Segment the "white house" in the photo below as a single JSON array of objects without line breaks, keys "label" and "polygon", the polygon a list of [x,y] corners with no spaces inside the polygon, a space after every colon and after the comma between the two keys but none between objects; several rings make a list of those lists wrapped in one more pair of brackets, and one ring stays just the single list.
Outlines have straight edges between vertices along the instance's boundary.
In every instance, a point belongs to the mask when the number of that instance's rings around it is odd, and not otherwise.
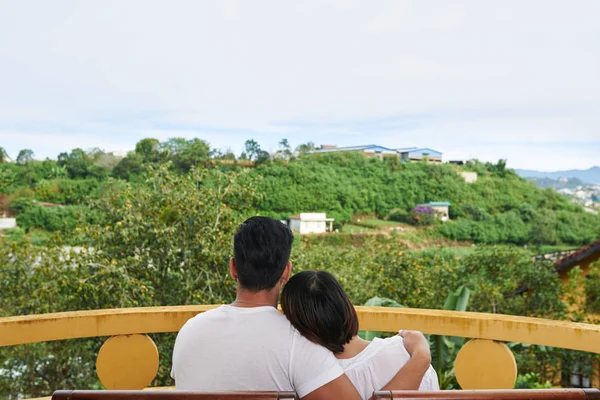
[{"label": "white house", "polygon": [[4,218],[0,218],[0,231],[6,229],[10,229],[15,228],[17,227],[16,220],[15,218],[10,218],[2,217]]},{"label": "white house", "polygon": [[[301,234],[324,233],[328,231],[332,232],[332,223],[335,218],[327,218],[325,213],[303,213],[289,217],[289,226],[292,230]],[[327,227],[327,223],[329,223],[329,227]]]},{"label": "white house", "polygon": [[432,209],[440,219],[440,220],[444,222],[449,220],[449,206],[452,205],[448,202],[431,202],[419,204],[415,207],[428,207]]},{"label": "white house", "polygon": [[477,181],[478,177],[477,173],[476,172],[472,172],[464,171],[459,174],[462,176],[466,183],[473,183]]}]

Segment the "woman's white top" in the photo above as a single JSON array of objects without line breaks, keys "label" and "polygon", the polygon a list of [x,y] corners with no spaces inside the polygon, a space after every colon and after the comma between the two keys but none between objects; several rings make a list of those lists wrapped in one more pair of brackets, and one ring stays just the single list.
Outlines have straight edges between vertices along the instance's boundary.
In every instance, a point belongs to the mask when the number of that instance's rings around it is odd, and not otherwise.
[{"label": "woman's white top", "polygon": [[[384,339],[376,338],[361,352],[353,358],[338,360],[344,371],[361,395],[363,399],[369,399],[375,390],[379,390],[391,381],[398,371],[409,361],[410,357],[404,345],[402,337],[397,335],[392,337]],[[425,375],[418,390],[439,390],[438,378],[434,369],[430,366]]]}]

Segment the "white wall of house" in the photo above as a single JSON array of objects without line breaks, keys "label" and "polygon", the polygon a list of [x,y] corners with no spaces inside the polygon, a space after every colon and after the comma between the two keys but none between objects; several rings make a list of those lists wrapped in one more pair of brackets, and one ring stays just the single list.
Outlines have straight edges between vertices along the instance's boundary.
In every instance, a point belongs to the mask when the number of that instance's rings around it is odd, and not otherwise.
[{"label": "white wall of house", "polygon": [[17,227],[16,219],[14,218],[0,218],[0,230],[9,229],[11,229]]},{"label": "white wall of house", "polygon": [[447,206],[432,206],[432,208],[439,216],[440,220],[444,222],[449,220],[449,207]]},{"label": "white wall of house", "polygon": [[289,228],[301,234],[306,234],[323,233],[327,232],[327,224],[330,219],[327,219],[325,213],[301,213],[299,218],[290,218]]},{"label": "white wall of house", "polygon": [[301,221],[300,226],[300,230],[298,231],[302,234],[321,233],[325,233],[326,231],[326,222],[324,221]]},{"label": "white wall of house", "polygon": [[466,183],[473,183],[477,181],[478,177],[477,173],[475,172],[461,172],[461,176],[462,176]]}]

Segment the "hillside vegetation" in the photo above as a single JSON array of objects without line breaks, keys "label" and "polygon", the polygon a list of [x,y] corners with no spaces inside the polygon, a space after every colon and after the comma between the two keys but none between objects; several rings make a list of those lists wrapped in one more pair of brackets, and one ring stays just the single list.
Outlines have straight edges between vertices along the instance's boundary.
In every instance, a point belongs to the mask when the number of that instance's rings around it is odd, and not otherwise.
[{"label": "hillside vegetation", "polygon": [[408,211],[419,203],[431,201],[447,201],[451,203],[450,214],[453,221],[435,227],[438,233],[452,240],[470,240],[481,243],[546,244],[582,244],[596,239],[600,234],[600,217],[585,213],[581,207],[571,204],[568,199],[552,190],[543,190],[507,169],[501,160],[498,164],[476,163],[467,167],[479,175],[478,182],[467,184],[461,176],[458,168],[447,164],[401,163],[396,159],[368,158],[359,153],[309,155],[290,163],[276,162],[259,165],[252,173],[262,177],[258,189],[263,195],[256,206],[261,213],[284,218],[299,212],[326,211],[339,224],[351,222],[354,214],[374,214],[383,219],[396,209]]},{"label": "hillside vegetation", "polygon": [[[301,212],[325,212],[336,219],[336,228],[351,222],[356,215],[374,215],[381,219],[408,212],[418,203],[433,201],[451,202],[450,215],[453,221],[430,228],[435,233],[454,241],[472,241],[478,243],[499,243],[547,245],[579,245],[595,240],[600,234],[600,217],[586,213],[553,190],[542,190],[507,168],[502,160],[495,164],[477,162],[464,168],[478,173],[478,182],[467,184],[460,175],[461,168],[446,164],[402,163],[396,158],[377,159],[358,153],[310,154],[295,155],[290,151],[281,151],[270,157],[259,149],[251,148],[258,160],[256,168],[242,168],[228,155],[225,159],[232,162],[226,166],[211,162],[216,157],[223,157],[201,140],[174,139],[161,143],[152,139],[143,139],[126,158],[120,160],[99,151],[86,153],[79,149],[60,155],[57,161],[50,160],[0,164],[0,193],[5,195],[7,204],[17,215],[19,225],[26,230],[37,228],[48,231],[71,229],[80,222],[98,223],[103,216],[85,209],[108,190],[116,190],[121,181],[143,186],[148,169],[166,164],[174,174],[185,175],[193,168],[244,171],[256,180],[258,199],[251,206],[254,212],[283,219]],[[66,208],[45,208],[30,200],[62,204]],[[206,183],[212,179],[209,173]]]}]

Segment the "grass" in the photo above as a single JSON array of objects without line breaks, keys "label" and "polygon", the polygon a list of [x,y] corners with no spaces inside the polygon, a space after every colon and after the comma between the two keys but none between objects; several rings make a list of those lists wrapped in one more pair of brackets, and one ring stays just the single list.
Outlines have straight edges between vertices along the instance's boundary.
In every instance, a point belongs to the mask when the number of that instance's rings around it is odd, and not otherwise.
[{"label": "grass", "polygon": [[369,225],[379,228],[392,227],[402,226],[404,224],[394,221],[390,221],[378,219],[368,219],[360,221],[362,224]]},{"label": "grass", "polygon": [[354,225],[350,224],[346,224],[342,226],[341,232],[344,233],[348,233],[367,232],[372,232],[376,229],[367,227]]},{"label": "grass", "polygon": [[579,246],[569,245],[544,245],[540,246],[532,247],[529,249],[535,254],[545,254],[563,251],[570,250],[575,250],[580,247]]}]

